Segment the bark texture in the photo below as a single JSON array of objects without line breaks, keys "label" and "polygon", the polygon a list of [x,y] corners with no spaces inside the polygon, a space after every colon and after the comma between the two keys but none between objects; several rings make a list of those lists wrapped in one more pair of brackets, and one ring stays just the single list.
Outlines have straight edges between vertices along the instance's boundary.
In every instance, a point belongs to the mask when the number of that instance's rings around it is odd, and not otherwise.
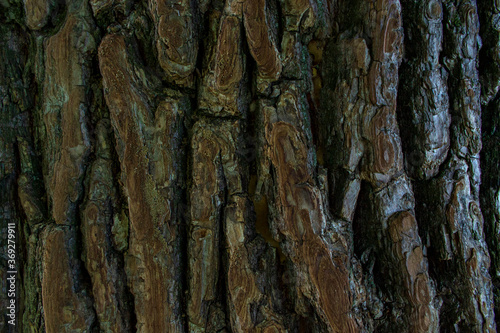
[{"label": "bark texture", "polygon": [[16,326],[9,325],[6,311],[0,319],[0,332],[339,332],[495,332],[500,312],[500,0],[5,0],[0,2],[0,215],[2,257],[0,306],[8,306],[7,226],[13,222],[16,228],[17,284]]}]

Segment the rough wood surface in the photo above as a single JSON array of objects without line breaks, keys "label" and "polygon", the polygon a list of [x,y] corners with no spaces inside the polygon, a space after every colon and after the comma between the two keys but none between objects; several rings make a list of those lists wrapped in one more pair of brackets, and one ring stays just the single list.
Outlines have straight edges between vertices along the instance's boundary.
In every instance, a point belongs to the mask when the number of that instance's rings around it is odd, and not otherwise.
[{"label": "rough wood surface", "polygon": [[[17,292],[16,328],[2,314],[0,332],[264,332],[495,332],[500,310],[500,134],[500,2],[496,0],[66,0],[0,0],[0,234],[6,235],[9,222],[16,227]],[[2,291],[8,287],[8,240],[1,238],[2,258],[0,272]],[[0,293],[0,306],[5,310],[10,301],[6,292]]]}]

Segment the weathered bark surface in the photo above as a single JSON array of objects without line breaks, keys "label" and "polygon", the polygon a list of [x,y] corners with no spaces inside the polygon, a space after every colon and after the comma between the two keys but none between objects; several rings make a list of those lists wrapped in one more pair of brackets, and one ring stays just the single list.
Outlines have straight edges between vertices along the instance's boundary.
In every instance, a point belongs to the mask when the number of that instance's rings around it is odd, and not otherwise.
[{"label": "weathered bark surface", "polygon": [[[0,227],[4,236],[10,222],[16,227],[17,293],[15,328],[4,314],[0,320],[0,332],[495,332],[500,312],[500,130],[500,2],[496,0],[153,0],[138,2],[127,0],[7,0],[0,3]],[[0,306],[8,307],[7,235],[0,240],[2,249]]]}]

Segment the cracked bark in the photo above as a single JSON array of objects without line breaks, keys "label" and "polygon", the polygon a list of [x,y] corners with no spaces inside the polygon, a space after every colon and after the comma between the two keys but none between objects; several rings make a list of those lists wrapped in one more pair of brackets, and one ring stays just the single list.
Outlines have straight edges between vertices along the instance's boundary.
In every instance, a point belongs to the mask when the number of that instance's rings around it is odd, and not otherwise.
[{"label": "cracked bark", "polygon": [[[150,0],[142,3],[128,0],[7,0],[0,3],[0,135],[1,228],[15,222],[18,265],[17,328],[8,325],[5,315],[0,320],[0,332],[495,332],[500,309],[500,183],[499,179],[500,49],[499,29],[500,5],[499,0],[258,0]],[[7,285],[6,254],[0,266],[2,289]],[[0,304],[6,309],[7,293],[0,295]],[[0,243],[5,254],[7,243],[5,236]]]}]

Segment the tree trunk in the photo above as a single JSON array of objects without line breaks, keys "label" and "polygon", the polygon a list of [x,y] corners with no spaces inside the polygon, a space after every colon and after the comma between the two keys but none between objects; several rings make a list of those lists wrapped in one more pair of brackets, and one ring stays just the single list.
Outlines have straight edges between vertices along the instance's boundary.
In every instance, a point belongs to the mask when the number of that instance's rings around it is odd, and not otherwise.
[{"label": "tree trunk", "polygon": [[0,0],[0,102],[1,261],[0,332],[477,332],[496,332],[495,312],[500,319],[500,84],[500,0],[147,0]]}]

